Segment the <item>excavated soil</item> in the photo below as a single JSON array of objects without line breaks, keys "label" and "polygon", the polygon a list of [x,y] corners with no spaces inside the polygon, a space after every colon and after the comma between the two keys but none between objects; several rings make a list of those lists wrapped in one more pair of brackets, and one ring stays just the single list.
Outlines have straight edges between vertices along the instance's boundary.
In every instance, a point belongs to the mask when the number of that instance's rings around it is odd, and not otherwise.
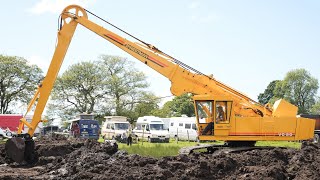
[{"label": "excavated soil", "polygon": [[5,158],[4,145],[0,145],[0,179],[103,179],[235,179],[315,179],[319,179],[320,175],[320,147],[311,143],[307,143],[300,149],[288,149],[278,148],[261,150],[257,149],[245,152],[212,154],[204,154],[198,153],[190,155],[182,155],[171,157],[164,157],[159,159],[148,157],[144,157],[137,155],[129,155],[123,151],[118,151],[117,144],[105,143],[99,143],[89,140],[69,140],[59,137],[41,139],[36,142],[36,150],[39,156],[39,161],[33,165],[19,165],[10,161]]}]

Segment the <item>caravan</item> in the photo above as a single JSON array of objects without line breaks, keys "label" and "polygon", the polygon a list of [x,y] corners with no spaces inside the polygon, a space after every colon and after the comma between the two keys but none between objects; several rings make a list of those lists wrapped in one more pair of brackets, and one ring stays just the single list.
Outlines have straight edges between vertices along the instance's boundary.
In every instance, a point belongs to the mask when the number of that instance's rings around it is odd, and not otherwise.
[{"label": "caravan", "polygon": [[169,129],[170,137],[179,140],[184,140],[197,141],[198,139],[198,135],[196,123],[196,118],[194,117],[188,117],[184,116],[182,117],[174,117],[170,118],[170,124]]},{"label": "caravan", "polygon": [[164,127],[164,123],[161,118],[153,116],[146,116],[142,117],[139,117],[137,120],[135,130],[134,128],[133,133],[140,139],[145,139],[149,141],[150,142],[169,142],[169,134],[168,129],[165,129]]}]

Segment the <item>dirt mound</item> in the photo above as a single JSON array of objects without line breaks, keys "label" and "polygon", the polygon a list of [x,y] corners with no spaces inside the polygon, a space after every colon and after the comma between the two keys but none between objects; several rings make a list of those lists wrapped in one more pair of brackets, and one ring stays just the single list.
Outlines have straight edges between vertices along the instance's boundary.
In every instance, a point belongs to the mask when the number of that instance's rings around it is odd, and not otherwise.
[{"label": "dirt mound", "polygon": [[[304,144],[302,149],[287,149],[283,148],[265,149],[257,149],[249,151],[234,153],[204,154],[199,153],[190,155],[181,155],[173,157],[164,157],[159,159],[148,157],[144,157],[137,155],[129,155],[123,151],[118,151],[117,144],[105,143],[100,143],[91,140],[81,141],[72,141],[62,140],[52,144],[46,144],[42,142],[37,144],[37,152],[39,155],[39,162],[33,167],[18,167],[10,165],[6,166],[0,165],[0,172],[3,171],[7,178],[11,178],[15,177],[12,172],[19,172],[15,174],[28,174],[28,178],[41,179],[51,178],[56,179],[317,179],[320,175],[320,147],[309,143]],[[0,159],[0,164],[4,162]]]}]

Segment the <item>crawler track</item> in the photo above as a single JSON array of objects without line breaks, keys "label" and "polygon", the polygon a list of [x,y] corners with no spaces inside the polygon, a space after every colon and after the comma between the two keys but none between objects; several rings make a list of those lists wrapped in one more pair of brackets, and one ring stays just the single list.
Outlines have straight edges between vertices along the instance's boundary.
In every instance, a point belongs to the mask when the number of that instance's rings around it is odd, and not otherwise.
[{"label": "crawler track", "polygon": [[197,146],[185,147],[180,149],[179,152],[179,154],[184,154],[188,155],[193,153],[196,150],[206,149],[207,151],[207,153],[215,154],[224,153],[230,153],[237,152],[248,151],[256,149],[262,150],[263,149],[273,149],[276,147],[267,147],[259,146],[241,147],[230,147],[226,145],[199,145]]}]

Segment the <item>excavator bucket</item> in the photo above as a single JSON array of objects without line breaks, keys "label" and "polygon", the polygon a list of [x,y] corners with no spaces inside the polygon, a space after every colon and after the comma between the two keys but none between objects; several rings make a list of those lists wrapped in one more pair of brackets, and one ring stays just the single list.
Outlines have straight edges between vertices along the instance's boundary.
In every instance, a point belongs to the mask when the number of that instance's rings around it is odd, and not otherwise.
[{"label": "excavator bucket", "polygon": [[27,140],[21,137],[14,137],[6,141],[5,147],[6,153],[6,154],[9,158],[18,163],[25,161],[30,164],[36,162],[37,160],[36,154],[35,151],[35,144],[33,140],[31,139],[29,139]]},{"label": "excavator bucket", "polygon": [[6,154],[9,158],[18,163],[20,163],[24,160],[25,146],[25,140],[23,138],[19,137],[14,137],[12,138],[7,140],[6,144],[5,145]]}]

